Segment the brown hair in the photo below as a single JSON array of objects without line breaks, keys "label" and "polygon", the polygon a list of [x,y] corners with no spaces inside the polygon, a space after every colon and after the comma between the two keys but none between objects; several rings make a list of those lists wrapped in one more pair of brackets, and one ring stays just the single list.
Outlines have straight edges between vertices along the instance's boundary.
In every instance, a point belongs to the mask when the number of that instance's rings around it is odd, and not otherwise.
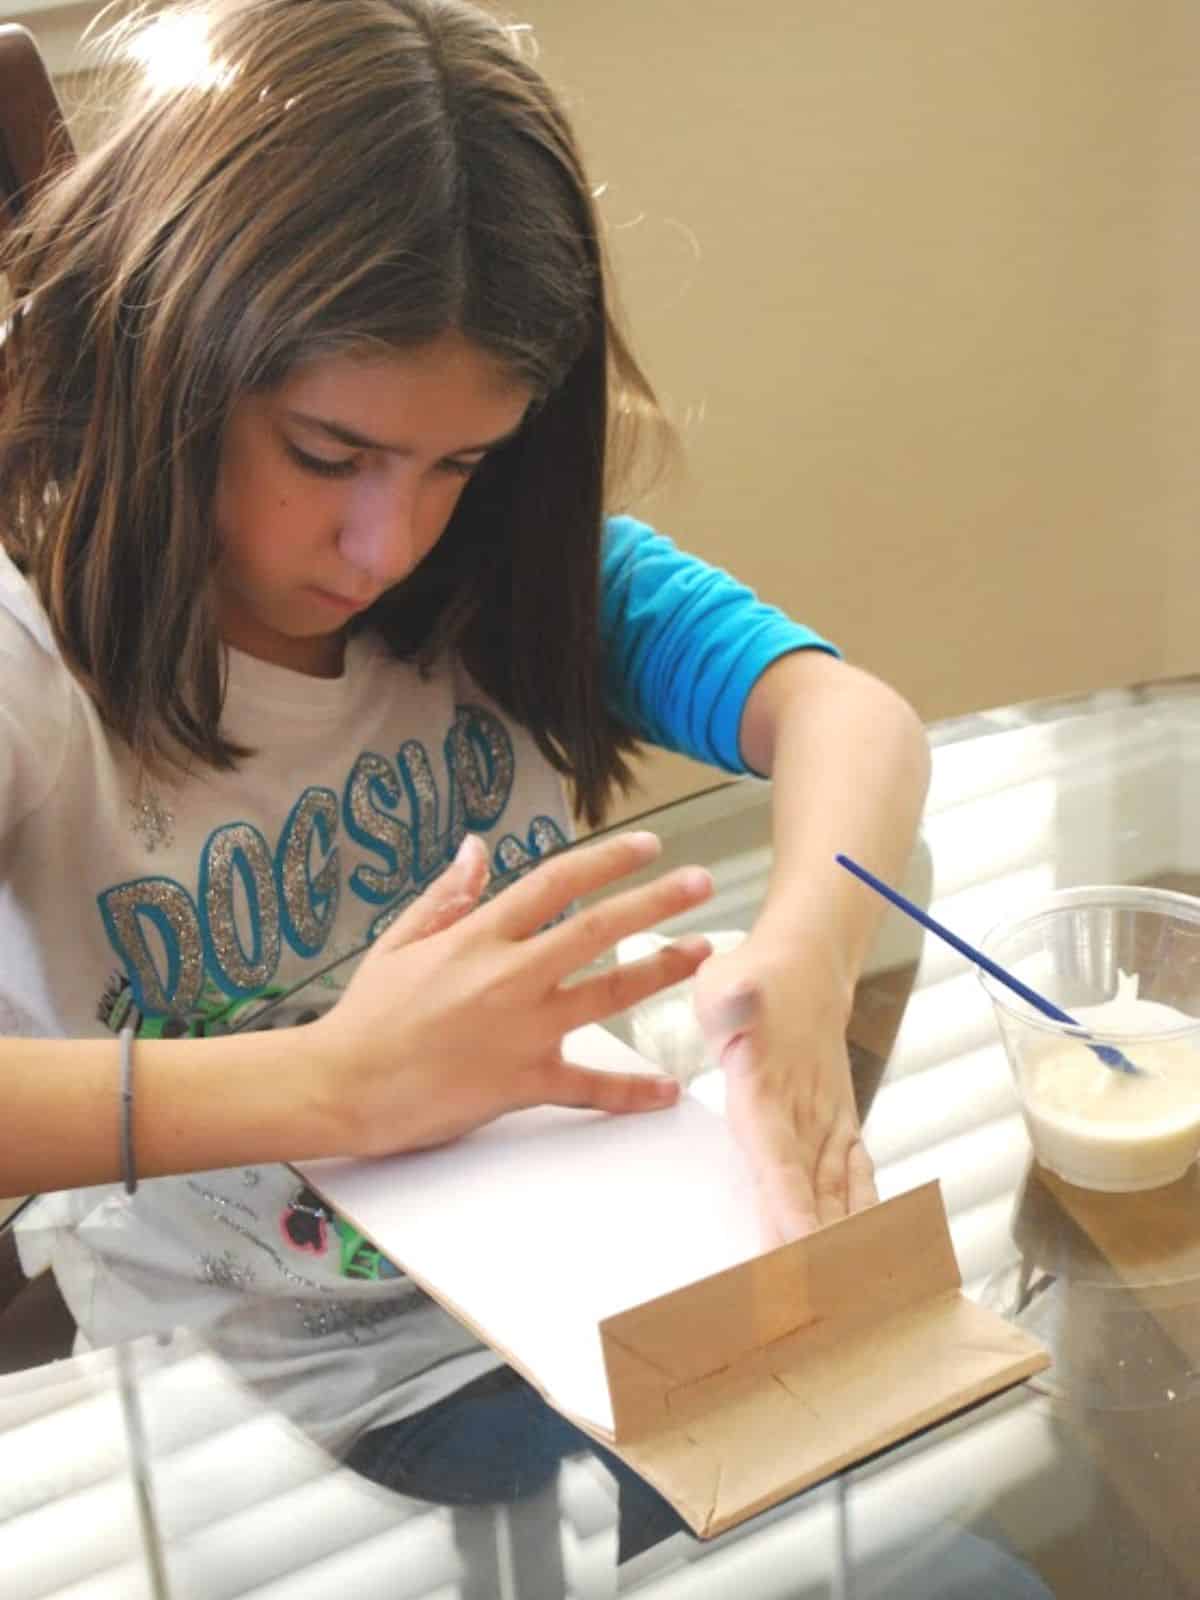
[{"label": "brown hair", "polygon": [[218,553],[212,517],[224,426],[238,394],[276,383],[304,359],[359,349],[412,347],[454,328],[502,361],[538,398],[522,431],[474,475],[435,551],[367,614],[398,654],[426,665],[453,648],[482,687],[532,733],[546,758],[572,781],[580,813],[597,822],[615,785],[627,785],[633,737],[602,704],[598,562],[614,425],[659,417],[648,385],[615,326],[607,301],[601,236],[576,143],[558,103],[501,23],[458,0],[218,0],[180,14],[204,19],[211,68],[206,80],[163,91],[143,86],[114,135],[48,189],[0,261],[23,289],[4,350],[0,474],[6,548],[35,584],[67,661],[109,723],[145,764],[193,759],[228,768],[245,752],[222,737],[223,660],[210,583]]}]

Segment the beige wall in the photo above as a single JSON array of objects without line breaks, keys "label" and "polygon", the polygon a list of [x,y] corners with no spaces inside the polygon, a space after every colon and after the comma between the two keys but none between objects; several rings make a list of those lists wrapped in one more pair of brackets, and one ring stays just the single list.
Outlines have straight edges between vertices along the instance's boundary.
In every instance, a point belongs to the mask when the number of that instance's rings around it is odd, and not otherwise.
[{"label": "beige wall", "polygon": [[1200,8],[1183,0],[1171,9],[1174,23],[1160,79],[1157,159],[1161,196],[1155,251],[1158,301],[1156,442],[1160,458],[1159,524],[1164,535],[1168,669],[1174,672],[1200,671],[1200,452],[1200,405],[1198,399],[1200,364],[1200,22]]},{"label": "beige wall", "polygon": [[[1195,554],[1197,347],[1200,335],[1197,70],[1200,18],[1190,4],[1091,0],[1008,0],[992,7],[951,0],[762,0],[752,8],[672,0],[527,0],[547,73],[569,91],[613,234],[629,317],[660,390],[687,425],[691,479],[646,509],[674,534],[835,636],[851,656],[893,680],[931,718],[1011,700],[1200,667],[1191,643],[1200,554]],[[689,776],[656,768],[658,793]]]},{"label": "beige wall", "polygon": [[[949,0],[761,0],[752,8],[688,0],[525,0],[518,13],[535,24],[545,71],[568,95],[604,202],[629,321],[648,368],[685,433],[690,474],[641,509],[691,548],[728,566],[906,691],[926,717],[1200,666],[1192,641],[1200,565],[1193,532],[1200,485],[1193,441],[1200,325],[1198,189],[1200,14],[1190,0],[1007,0],[996,6]],[[681,762],[650,764],[651,798],[706,781]]]}]

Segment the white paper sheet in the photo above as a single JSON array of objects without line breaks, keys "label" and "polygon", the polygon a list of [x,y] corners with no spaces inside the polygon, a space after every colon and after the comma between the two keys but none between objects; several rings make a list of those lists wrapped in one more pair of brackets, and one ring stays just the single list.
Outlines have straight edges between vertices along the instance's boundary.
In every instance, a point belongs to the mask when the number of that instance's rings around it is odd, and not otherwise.
[{"label": "white paper sheet", "polygon": [[[722,1118],[688,1095],[666,1111],[623,1117],[554,1108],[514,1113],[445,1148],[371,1162],[325,1161],[305,1165],[304,1175],[390,1258],[451,1302],[534,1379],[562,1410],[610,1431],[613,1421],[597,1328],[602,1319],[750,1258],[761,1250],[750,1172]],[[602,1028],[591,1026],[568,1036],[567,1054],[581,1064],[613,1070],[646,1070],[644,1061]]]}]

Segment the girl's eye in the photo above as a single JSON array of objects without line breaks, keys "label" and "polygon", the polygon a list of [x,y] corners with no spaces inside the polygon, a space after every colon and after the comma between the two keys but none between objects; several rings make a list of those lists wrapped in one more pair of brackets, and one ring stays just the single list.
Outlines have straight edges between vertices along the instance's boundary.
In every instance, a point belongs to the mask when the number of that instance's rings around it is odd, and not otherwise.
[{"label": "girl's eye", "polygon": [[288,440],[286,445],[287,451],[296,464],[304,470],[324,477],[341,478],[353,475],[357,469],[358,461],[356,456],[332,459],[311,455]]},{"label": "girl's eye", "polygon": [[469,479],[483,463],[482,459],[470,461],[464,461],[452,459],[447,459],[440,463],[441,470],[451,475]]}]

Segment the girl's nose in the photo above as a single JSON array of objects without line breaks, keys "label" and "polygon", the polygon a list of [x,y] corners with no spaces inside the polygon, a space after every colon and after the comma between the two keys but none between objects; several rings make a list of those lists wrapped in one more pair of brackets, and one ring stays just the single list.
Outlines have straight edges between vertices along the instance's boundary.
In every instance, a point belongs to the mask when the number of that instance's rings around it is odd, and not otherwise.
[{"label": "girl's nose", "polygon": [[375,486],[356,495],[346,509],[338,539],[339,549],[347,563],[379,585],[385,585],[406,575],[413,562],[415,522],[415,498],[409,486],[394,483],[385,488]]}]

